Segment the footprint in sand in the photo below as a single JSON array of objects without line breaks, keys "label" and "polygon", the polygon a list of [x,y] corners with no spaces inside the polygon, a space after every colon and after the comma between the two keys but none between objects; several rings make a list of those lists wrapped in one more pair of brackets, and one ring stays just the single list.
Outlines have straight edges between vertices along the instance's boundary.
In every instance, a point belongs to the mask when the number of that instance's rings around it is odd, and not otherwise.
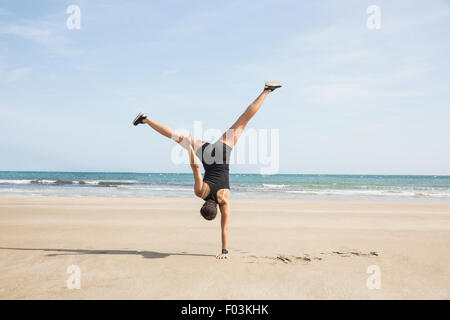
[{"label": "footprint in sand", "polygon": [[280,255],[275,258],[271,258],[279,261],[280,261],[286,264],[287,264],[304,263],[302,264],[308,263],[312,261],[318,261],[322,260],[322,258],[314,256],[312,256],[308,254],[304,254],[303,256],[290,256]]},{"label": "footprint in sand", "polygon": [[[279,255],[275,257],[265,256],[267,257],[260,257],[253,255],[246,257],[254,260],[247,263],[254,263],[262,259],[267,261],[271,261],[271,263],[275,263],[280,262],[284,264],[294,264],[298,263],[307,264],[313,261],[320,261],[324,259],[323,257],[313,256],[308,254],[304,254],[300,256]],[[341,257],[346,257],[359,256],[370,257],[379,256],[378,252],[372,251],[368,252],[370,253],[365,253],[355,249],[354,250],[344,251],[332,251],[331,253],[327,253],[321,252],[320,255],[337,255]]]},{"label": "footprint in sand", "polygon": [[364,253],[358,250],[352,250],[350,251],[343,251],[345,252],[338,251],[334,251],[330,254],[333,254],[338,255],[342,257],[359,256],[363,256],[367,257],[374,256],[379,256],[379,254],[378,253],[374,251],[370,251],[369,253]]}]

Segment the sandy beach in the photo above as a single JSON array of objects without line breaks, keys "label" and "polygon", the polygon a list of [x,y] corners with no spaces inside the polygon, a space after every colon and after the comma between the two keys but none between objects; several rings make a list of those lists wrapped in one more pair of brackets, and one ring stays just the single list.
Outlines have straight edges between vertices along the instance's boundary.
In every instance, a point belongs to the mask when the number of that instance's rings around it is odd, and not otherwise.
[{"label": "sandy beach", "polygon": [[[136,198],[28,196],[0,196],[0,299],[450,299],[450,202],[418,202],[319,200],[278,200],[232,199],[229,232],[229,260],[216,260],[215,256],[220,250],[220,219],[210,222],[200,218],[199,209],[202,201],[192,198]],[[72,265],[79,266],[81,273],[81,289],[68,289],[66,283],[69,276],[66,269]],[[366,283],[371,274],[366,273],[369,266],[377,266],[380,271],[380,289],[369,289]]]}]

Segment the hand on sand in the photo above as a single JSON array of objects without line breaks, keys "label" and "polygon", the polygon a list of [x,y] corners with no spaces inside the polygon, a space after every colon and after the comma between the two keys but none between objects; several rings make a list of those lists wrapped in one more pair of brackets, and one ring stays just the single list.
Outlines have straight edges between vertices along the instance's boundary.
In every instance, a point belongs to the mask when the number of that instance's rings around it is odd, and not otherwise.
[{"label": "hand on sand", "polygon": [[217,254],[216,257],[216,259],[228,259],[228,255],[226,254],[224,254],[220,253],[222,254]]}]

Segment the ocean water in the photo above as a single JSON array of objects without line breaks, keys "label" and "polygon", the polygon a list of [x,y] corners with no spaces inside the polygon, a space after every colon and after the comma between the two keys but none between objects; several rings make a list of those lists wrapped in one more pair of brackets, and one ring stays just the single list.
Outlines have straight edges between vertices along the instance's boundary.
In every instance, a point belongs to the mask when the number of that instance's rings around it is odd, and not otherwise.
[{"label": "ocean water", "polygon": [[[450,176],[420,176],[398,175],[317,175],[287,174],[271,175],[249,174],[230,174],[230,184],[233,198],[265,198],[286,199],[290,198],[307,199],[315,198],[330,199],[338,199],[423,200],[450,201]],[[165,173],[135,173],[67,172],[0,172],[0,194],[52,195],[61,196],[84,196],[89,195],[119,197],[143,197],[154,196],[177,197],[193,197],[193,174]]]}]

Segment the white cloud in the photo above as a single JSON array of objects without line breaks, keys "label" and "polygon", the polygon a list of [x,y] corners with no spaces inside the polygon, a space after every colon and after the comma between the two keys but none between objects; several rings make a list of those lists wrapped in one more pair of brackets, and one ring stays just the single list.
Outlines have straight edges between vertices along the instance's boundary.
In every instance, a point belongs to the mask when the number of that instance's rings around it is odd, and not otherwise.
[{"label": "white cloud", "polygon": [[[283,70],[294,70],[286,73],[290,76],[290,82],[298,85],[299,98],[318,105],[340,106],[347,108],[371,108],[375,106],[386,108],[410,106],[411,100],[421,101],[428,97],[433,99],[436,94],[446,95],[446,91],[434,83],[432,79],[440,79],[442,85],[448,84],[447,59],[449,44],[445,41],[450,29],[444,27],[450,12],[449,6],[440,0],[426,5],[417,1],[409,3],[402,1],[402,6],[391,2],[380,2],[382,13],[382,29],[377,31],[368,30],[365,25],[364,4],[345,7],[339,2],[338,8],[324,6],[324,10],[339,10],[339,15],[329,14],[332,18],[325,21],[316,28],[303,30],[288,37],[282,46],[274,49],[274,54],[278,55],[283,62]],[[341,13],[349,16],[341,17]]]},{"label": "white cloud", "polygon": [[21,80],[22,79],[28,76],[32,73],[32,69],[31,68],[23,67],[22,68],[18,68],[6,73],[5,80],[5,82],[10,83]]},{"label": "white cloud", "polygon": [[162,71],[162,76],[165,77],[174,75],[178,73],[178,69],[166,69]]},{"label": "white cloud", "polygon": [[217,11],[211,12],[205,11],[207,12],[196,12],[187,14],[178,21],[172,25],[172,26],[165,30],[165,33],[172,35],[172,34],[179,35],[186,35],[195,34],[203,31],[207,29],[208,25],[215,21],[218,15]]},{"label": "white cloud", "polygon": [[369,92],[359,85],[355,84],[346,84],[328,83],[323,84],[318,84],[305,87],[301,89],[302,94],[311,101],[318,103],[328,103],[326,104],[338,103],[336,104],[352,101],[356,99],[366,98],[370,96]]},{"label": "white cloud", "polygon": [[77,48],[73,48],[69,39],[57,33],[56,28],[45,22],[28,22],[20,25],[16,24],[4,25],[0,29],[0,34],[17,36],[21,38],[29,40],[35,43],[46,47],[52,51],[58,54],[71,56],[81,54],[84,52]]},{"label": "white cloud", "polygon": [[11,15],[11,13],[5,9],[1,8],[0,9],[0,16],[6,16]]}]

